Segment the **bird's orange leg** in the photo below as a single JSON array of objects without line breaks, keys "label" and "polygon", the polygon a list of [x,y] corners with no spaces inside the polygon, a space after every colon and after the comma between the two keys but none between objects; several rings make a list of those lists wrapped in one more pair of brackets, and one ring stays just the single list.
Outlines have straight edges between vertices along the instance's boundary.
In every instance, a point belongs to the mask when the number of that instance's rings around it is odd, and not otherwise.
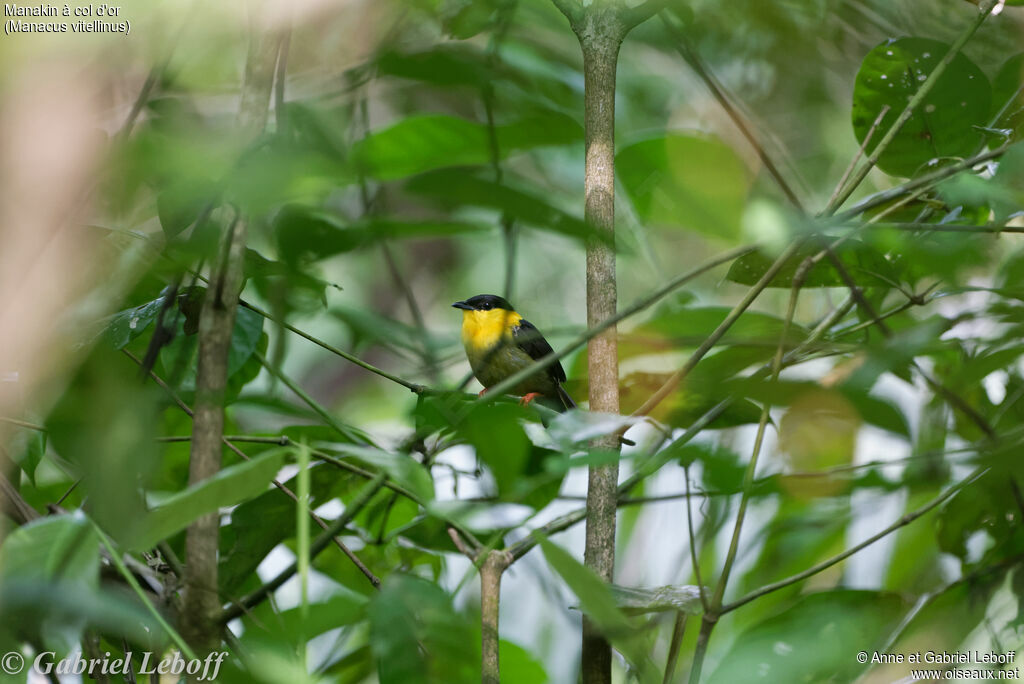
[{"label": "bird's orange leg", "polygon": [[478,393],[478,397],[483,397],[483,396],[488,390],[489,389],[485,387]]},{"label": "bird's orange leg", "polygon": [[536,392],[530,392],[523,396],[520,401],[520,405],[526,406],[530,404],[534,400],[539,397],[543,396],[542,393]]}]

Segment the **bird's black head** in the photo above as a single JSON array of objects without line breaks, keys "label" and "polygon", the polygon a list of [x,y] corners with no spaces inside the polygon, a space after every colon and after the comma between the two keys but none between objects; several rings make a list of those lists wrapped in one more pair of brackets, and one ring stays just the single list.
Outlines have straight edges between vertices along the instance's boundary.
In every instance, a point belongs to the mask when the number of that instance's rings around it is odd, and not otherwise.
[{"label": "bird's black head", "polygon": [[456,308],[473,311],[477,310],[484,311],[495,309],[510,311],[514,311],[512,305],[505,299],[497,295],[485,294],[480,294],[466,300],[453,303],[452,306]]}]

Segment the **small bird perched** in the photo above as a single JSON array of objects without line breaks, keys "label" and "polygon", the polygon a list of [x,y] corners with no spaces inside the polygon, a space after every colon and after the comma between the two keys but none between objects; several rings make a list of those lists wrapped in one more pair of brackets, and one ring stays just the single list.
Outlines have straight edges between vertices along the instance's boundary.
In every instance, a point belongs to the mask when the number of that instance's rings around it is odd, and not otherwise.
[{"label": "small bird perched", "polygon": [[[456,302],[451,306],[463,310],[462,341],[474,375],[485,388],[481,393],[553,351],[538,329],[517,313],[508,301],[497,295],[481,294],[463,301]],[[522,403],[526,404],[539,397],[549,398],[560,412],[577,406],[561,385],[566,379],[566,373],[558,361],[535,373],[512,388],[509,393],[522,396]]]}]

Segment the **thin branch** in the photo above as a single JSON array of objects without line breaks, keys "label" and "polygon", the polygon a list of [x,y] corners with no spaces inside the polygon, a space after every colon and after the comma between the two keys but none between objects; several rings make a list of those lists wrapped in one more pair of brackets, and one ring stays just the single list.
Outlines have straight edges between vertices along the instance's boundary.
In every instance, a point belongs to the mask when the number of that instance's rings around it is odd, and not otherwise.
[{"label": "thin branch", "polygon": [[[720,613],[724,595],[739,548],[739,542],[755,480],[756,471],[770,414],[770,401],[763,404],[750,460],[745,471],[741,496],[736,515],[733,531],[722,570],[709,606],[705,608],[700,635],[689,677],[692,684],[699,682],[706,649]],[[782,365],[786,343],[795,313],[800,291],[815,261],[811,256],[803,260],[794,275],[787,310],[771,366],[771,382],[777,382]]]},{"label": "thin branch", "polygon": [[43,432],[47,431],[44,426],[13,418],[4,417],[0,416],[0,422],[32,430]]},{"label": "thin branch", "polygon": [[317,338],[276,317],[263,309],[240,298],[239,304],[244,307],[266,318],[275,322],[291,332],[350,362],[382,377],[405,387],[411,391],[418,394],[425,391],[426,387],[405,380],[372,365]]},{"label": "thin branch", "polygon": [[419,334],[423,355],[428,375],[435,384],[439,381],[438,363],[422,313],[410,284],[398,266],[393,254],[387,241],[381,241],[381,250],[393,281],[402,293],[405,299],[415,326]]},{"label": "thin branch", "polygon": [[[743,136],[749,143],[768,172],[791,204],[803,213],[803,207],[799,199],[746,122],[744,118],[732,103],[721,85],[703,62],[699,55],[689,44],[685,36],[671,22],[665,15],[660,15],[662,23],[672,40],[674,48],[703,82]],[[657,0],[650,0],[638,8],[658,4]]]},{"label": "thin branch", "polygon": [[687,522],[689,541],[691,560],[702,606],[705,613],[708,613],[709,605],[704,584],[702,580],[694,530],[692,509],[690,500],[691,496],[690,491],[689,466],[684,466],[685,488],[685,492],[687,511]]},{"label": "thin branch", "polygon": [[881,122],[891,109],[890,105],[886,104],[881,109],[878,115],[866,134],[864,139],[832,193],[828,201],[828,205],[832,205],[838,198],[851,174],[860,160]]},{"label": "thin branch", "polygon": [[329,426],[346,439],[358,443],[366,443],[367,440],[347,427],[341,424],[321,405],[293,381],[270,363],[260,352],[254,350],[253,354],[268,372],[283,383],[320,417]]},{"label": "thin branch", "polygon": [[[313,541],[309,550],[309,561],[311,561],[330,544],[333,537],[341,532],[384,485],[385,475],[381,473],[368,482],[345,509],[341,516],[331,524],[327,530]],[[298,572],[298,561],[297,559],[271,580],[230,606],[220,615],[219,622],[224,624],[251,610]]]},{"label": "thin branch", "polygon": [[1024,227],[1003,225],[964,225],[907,222],[903,223],[876,223],[864,224],[864,227],[876,229],[887,229],[909,231],[994,234],[1006,233],[1017,234],[1024,234]]},{"label": "thin branch", "polygon": [[[685,629],[687,621],[687,614],[682,611],[678,611],[675,618],[665,670],[663,678],[663,684],[670,684],[673,679],[675,670],[682,641],[685,634]],[[702,596],[703,598],[703,589],[701,586]]]},{"label": "thin branch", "polygon": [[806,579],[833,566],[926,514],[978,479],[989,470],[986,466],[977,470],[962,481],[939,495],[923,506],[903,516],[891,525],[862,542],[835,556],[787,578],[764,586],[721,608],[720,613],[726,614],[758,598]]},{"label": "thin branch", "polygon": [[975,166],[997,158],[1003,155],[1012,145],[1007,144],[995,149],[984,152],[926,175],[918,177],[896,187],[877,193],[866,198],[845,212],[835,214],[834,219],[835,223],[840,224],[848,222],[853,218],[902,196],[916,191],[923,188],[929,188],[950,177]]}]

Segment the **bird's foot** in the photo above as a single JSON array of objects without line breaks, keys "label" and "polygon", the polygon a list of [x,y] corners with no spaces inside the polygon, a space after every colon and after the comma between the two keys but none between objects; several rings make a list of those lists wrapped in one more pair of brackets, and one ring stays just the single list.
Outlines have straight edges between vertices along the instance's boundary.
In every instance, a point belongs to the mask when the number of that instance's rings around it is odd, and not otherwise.
[{"label": "bird's foot", "polygon": [[478,397],[483,397],[484,395],[488,390],[489,389],[485,387],[485,388],[481,390],[478,394]]},{"label": "bird's foot", "polygon": [[520,404],[524,406],[528,406],[532,401],[539,397],[543,396],[542,393],[534,392],[530,392],[523,396],[520,401]]}]

